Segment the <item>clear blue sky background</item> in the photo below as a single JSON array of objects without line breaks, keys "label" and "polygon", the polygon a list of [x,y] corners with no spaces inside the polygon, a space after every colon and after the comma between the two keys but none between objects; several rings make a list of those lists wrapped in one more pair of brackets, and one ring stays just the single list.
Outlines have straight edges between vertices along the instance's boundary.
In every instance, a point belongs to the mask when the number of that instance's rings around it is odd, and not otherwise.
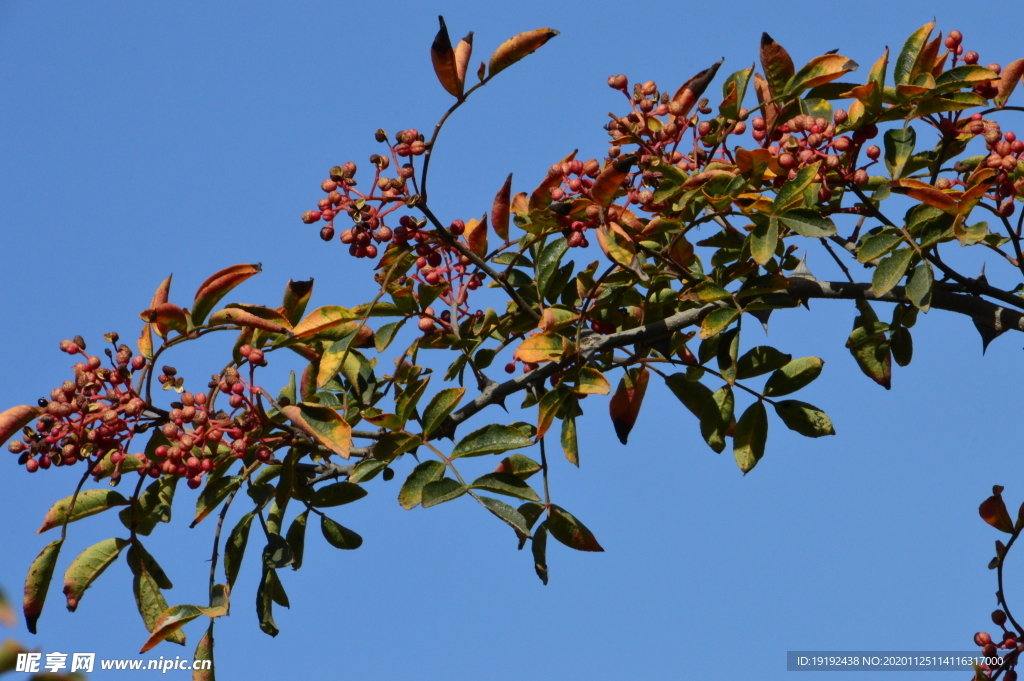
[{"label": "clear blue sky background", "polygon": [[[866,66],[935,15],[942,30],[960,29],[985,63],[1024,56],[1014,33],[1024,16],[1019,3],[861,2],[833,10],[828,3],[524,2],[514,3],[141,3],[1,2],[0,12],[0,405],[33,402],[71,374],[57,342],[80,332],[93,342],[112,329],[133,340],[154,287],[173,271],[172,299],[185,303],[206,275],[228,264],[261,261],[265,272],[236,291],[239,301],[277,304],[285,280],[316,277],[316,304],[362,302],[374,294],[368,271],[297,220],[322,195],[317,187],[331,165],[375,154],[374,129],[429,128],[451,100],[434,80],[427,51],[442,12],[455,38],[474,29],[479,59],[512,33],[546,25],[563,34],[490,85],[445,129],[435,161],[431,197],[444,220],[481,214],[510,170],[520,191],[532,189],[550,163],[577,147],[584,158],[604,154],[606,113],[621,103],[603,82],[612,72],[673,87],[724,55],[727,74],[755,61],[760,31],[770,31],[801,63],[834,47]],[[616,442],[602,397],[588,400],[578,471],[556,456],[552,474],[553,499],[588,523],[608,552],[594,556],[550,545],[551,584],[543,588],[507,528],[467,500],[407,513],[394,500],[412,461],[400,462],[395,482],[372,481],[368,499],[333,514],[367,540],[358,552],[338,552],[311,532],[304,569],[282,574],[293,608],[275,610],[281,634],[274,640],[258,631],[253,603],[258,572],[251,554],[234,593],[232,615],[217,626],[219,678],[474,679],[555,679],[784,678],[786,650],[963,650],[994,608],[994,574],[985,569],[998,533],[979,521],[976,509],[994,483],[1005,484],[1010,501],[1024,499],[1020,468],[1021,339],[1000,337],[985,355],[970,322],[934,311],[915,328],[915,359],[886,392],[862,376],[843,346],[854,313],[852,304],[823,302],[773,317],[770,341],[788,353],[823,356],[826,372],[803,398],[828,410],[839,434],[833,438],[805,440],[772,423],[768,453],[754,473],[742,478],[729,452],[717,457],[701,442],[695,420],[663,387],[652,387],[628,447]],[[48,652],[96,651],[100,657],[134,657],[146,636],[132,601],[130,572],[122,562],[108,570],[71,616],[55,583],[36,638],[19,625],[13,635]],[[69,493],[79,473],[58,469],[28,477],[5,452],[0,457],[0,584],[17,597],[25,571],[48,537],[32,535],[52,501]],[[212,523],[187,530],[194,494],[182,488],[175,524],[160,527],[148,544],[174,580],[173,604],[204,600]],[[226,341],[209,341],[173,361],[196,384],[221,366]],[[78,550],[123,530],[113,514],[73,525],[60,571]],[[188,648],[164,644],[150,655],[191,656],[202,625],[187,626]],[[1024,596],[1024,576],[1017,561],[1008,569],[1010,598]],[[296,361],[274,360],[264,383],[276,387]],[[820,248],[809,253],[810,268],[823,277],[836,275]],[[971,255],[964,269],[974,275],[982,259]]]}]

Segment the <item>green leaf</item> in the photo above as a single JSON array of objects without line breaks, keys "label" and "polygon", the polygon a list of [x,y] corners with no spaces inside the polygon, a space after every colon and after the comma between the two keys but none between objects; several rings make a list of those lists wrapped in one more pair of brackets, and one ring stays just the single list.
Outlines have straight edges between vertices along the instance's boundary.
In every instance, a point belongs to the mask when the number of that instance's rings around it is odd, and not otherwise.
[{"label": "green leaf", "polygon": [[262,557],[263,565],[267,568],[282,568],[292,564],[294,559],[291,551],[291,547],[283,537],[275,532],[272,532],[267,535],[268,542],[264,549]]},{"label": "green leaf", "polygon": [[389,463],[399,456],[413,449],[423,441],[419,436],[403,431],[386,433],[377,443],[374,447],[374,458],[383,462]]},{"label": "green leaf", "polygon": [[734,321],[740,316],[740,312],[736,309],[732,307],[725,307],[714,310],[706,315],[702,321],[699,336],[703,340],[714,336],[727,328]]},{"label": "green leaf", "polygon": [[579,467],[579,457],[577,432],[575,416],[567,414],[562,423],[560,438],[560,442],[567,460],[575,466]]},{"label": "green leaf", "polygon": [[524,455],[517,453],[509,456],[502,460],[494,472],[499,473],[508,473],[516,476],[521,480],[525,480],[543,469],[539,463]]},{"label": "green leaf", "polygon": [[422,506],[425,508],[437,505],[458,498],[467,492],[468,488],[452,478],[443,478],[428,483],[423,487],[422,494]]},{"label": "green leaf", "polygon": [[240,486],[243,479],[241,476],[226,476],[210,481],[197,499],[196,516],[191,525],[193,527],[204,519],[232,492]]},{"label": "green leaf", "polygon": [[26,577],[23,607],[27,627],[30,633],[37,633],[36,625],[43,608],[63,539],[58,539],[45,546],[33,562]]},{"label": "green leaf", "polygon": [[725,436],[732,422],[734,410],[734,397],[731,386],[726,385],[713,393],[705,403],[701,411],[700,420],[701,433],[708,445],[717,453],[721,453],[725,447]]},{"label": "green leaf", "polygon": [[529,501],[540,501],[539,496],[531,487],[518,477],[510,473],[489,473],[478,478],[470,485],[470,489],[477,489],[510,496]]},{"label": "green leaf", "polygon": [[776,413],[789,429],[807,437],[815,438],[835,434],[832,422],[825,412],[810,404],[795,400],[784,400],[775,402]]},{"label": "green leaf", "polygon": [[999,79],[998,75],[989,69],[978,65],[963,65],[949,69],[936,78],[933,92],[940,93],[950,92],[982,82]]},{"label": "green leaf", "polygon": [[428,436],[441,425],[444,420],[457,406],[465,393],[465,388],[449,388],[439,391],[431,400],[424,412],[422,420],[424,437]]},{"label": "green leaf", "polygon": [[355,468],[349,475],[349,482],[358,483],[364,482],[372,479],[379,473],[387,467],[387,462],[374,459],[365,459],[357,464]]},{"label": "green leaf", "polygon": [[429,460],[421,463],[415,467],[406,480],[401,489],[398,499],[401,506],[408,511],[421,503],[424,485],[442,478],[446,466],[440,461]]},{"label": "green leaf", "polygon": [[[128,550],[128,561],[134,575],[133,590],[138,610],[148,632],[153,632],[160,615],[168,609],[167,603],[161,591],[156,579],[146,568],[145,562],[138,558],[135,552],[136,546]],[[177,629],[168,635],[165,639],[180,645],[185,645],[186,640],[183,632]]]},{"label": "green leaf", "polygon": [[537,431],[534,439],[538,441],[544,436],[552,424],[556,414],[570,393],[565,387],[561,386],[544,394],[538,402],[538,414]]},{"label": "green leaf", "polygon": [[74,612],[87,588],[115,561],[124,547],[128,545],[129,541],[118,538],[111,538],[98,543],[84,550],[71,564],[65,573],[64,580],[64,593],[66,597],[68,610]]},{"label": "green leaf", "polygon": [[784,353],[771,346],[755,346],[738,359],[737,366],[736,379],[741,380],[756,377],[779,369],[791,361],[792,355]]},{"label": "green leaf", "polygon": [[539,525],[533,533],[532,542],[532,552],[535,565],[535,571],[545,586],[548,582],[548,569],[546,560],[547,520]]},{"label": "green leaf", "polygon": [[837,234],[836,226],[830,218],[824,216],[812,209],[791,209],[784,214],[778,219],[788,228],[805,237],[820,238],[833,236]]},{"label": "green leaf", "polygon": [[389,323],[382,326],[376,331],[374,339],[376,349],[378,353],[383,353],[391,343],[405,322],[406,318],[398,321]]},{"label": "green leaf", "polygon": [[494,454],[530,446],[534,444],[531,438],[518,429],[509,426],[497,424],[491,424],[471,433],[458,442],[452,451],[451,458],[458,458]]},{"label": "green leaf", "polygon": [[494,515],[512,527],[520,535],[524,534],[529,537],[531,523],[517,510],[504,502],[494,498],[483,496],[476,496],[477,500]]},{"label": "green leaf", "polygon": [[353,550],[359,548],[363,541],[360,535],[344,527],[326,516],[321,516],[321,529],[326,541],[336,548],[346,550]]},{"label": "green leaf", "polygon": [[734,452],[737,463],[744,475],[753,469],[764,454],[768,431],[768,421],[767,414],[763,401],[758,400],[746,409],[736,425],[734,436]]},{"label": "green leaf", "polygon": [[894,68],[894,80],[896,84],[904,84],[909,83],[911,74],[921,52],[935,25],[934,21],[921,27],[908,37],[896,61]]},{"label": "green leaf", "polygon": [[[128,505],[128,500],[115,490],[93,489],[78,492],[77,498],[70,496],[57,502],[48,512],[45,517],[42,525],[36,533],[41,533],[53,528],[61,526],[66,522],[73,522],[117,506]],[[73,498],[75,499],[73,510],[69,517],[68,512]]]},{"label": "green leaf", "polygon": [[556,505],[550,505],[550,516],[546,523],[551,534],[560,542],[571,548],[581,551],[600,552],[604,551],[592,533],[577,519],[567,511]]},{"label": "green leaf", "polygon": [[293,560],[291,565],[293,570],[297,570],[301,567],[303,559],[304,549],[305,534],[309,511],[309,509],[294,518],[286,534],[286,540],[292,551]]},{"label": "green leaf", "polygon": [[780,217],[803,203],[805,190],[812,184],[817,175],[821,162],[816,162],[801,169],[795,178],[786,182],[778,191],[773,204],[773,214]]},{"label": "green leaf", "polygon": [[336,482],[316,490],[313,495],[312,504],[320,508],[338,506],[356,501],[366,496],[367,492],[362,486],[349,482]]},{"label": "green leaf", "polygon": [[162,568],[152,556],[148,552],[140,541],[138,541],[130,547],[126,555],[129,565],[133,571],[141,567],[151,575],[160,589],[169,589],[173,588],[173,584]]},{"label": "green leaf", "polygon": [[890,349],[893,359],[901,366],[908,366],[912,360],[913,350],[913,343],[911,333],[906,327],[900,326],[892,332],[890,340]]},{"label": "green leaf", "polygon": [[684,373],[675,373],[665,379],[666,384],[683,405],[696,416],[700,418],[705,404],[712,397],[712,391],[699,381],[690,381]]},{"label": "green leaf", "polygon": [[791,361],[773,373],[766,382],[763,394],[767,396],[783,396],[794,392],[813,382],[821,373],[824,361],[816,357],[804,357]]},{"label": "green leaf", "polygon": [[229,587],[233,587],[238,575],[244,555],[252,522],[255,516],[256,511],[250,511],[241,518],[231,531],[224,546],[224,569],[226,581]]},{"label": "green leaf", "polygon": [[275,598],[277,584],[276,573],[273,569],[264,569],[256,595],[256,609],[261,631],[273,637],[280,632],[273,618],[273,605]]},{"label": "green leaf", "polygon": [[879,233],[865,238],[862,242],[857,251],[857,260],[861,263],[866,263],[876,259],[888,253],[903,241],[903,237],[899,234],[887,233]]},{"label": "green leaf", "polygon": [[872,289],[876,295],[884,295],[897,285],[904,275],[915,252],[912,248],[901,248],[881,260],[875,270],[872,277]]},{"label": "green leaf", "polygon": [[929,312],[934,280],[934,277],[930,262],[923,260],[916,265],[906,287],[906,294],[915,307],[924,312]]},{"label": "green leaf", "polygon": [[903,174],[907,162],[913,154],[916,142],[916,134],[913,128],[909,126],[905,128],[897,128],[886,131],[884,137],[885,154],[884,159],[886,167],[893,179],[899,179]]},{"label": "green leaf", "polygon": [[764,265],[774,256],[779,237],[779,230],[778,219],[774,216],[769,216],[762,214],[756,214],[752,217],[755,227],[751,233],[750,242],[751,255],[757,264]]},{"label": "green leaf", "polygon": [[[130,530],[134,523],[136,533],[147,537],[159,522],[170,523],[172,507],[176,486],[180,478],[176,476],[163,476],[150,484],[139,497],[134,505],[120,511],[119,518],[124,526]],[[147,455],[149,455],[149,446],[147,446]],[[151,444],[157,438],[153,437]]]},{"label": "green leaf", "polygon": [[543,504],[534,502],[528,502],[523,504],[518,508],[518,512],[525,521],[525,531],[521,530],[517,527],[513,526],[515,530],[519,543],[518,549],[521,550],[525,545],[526,541],[530,538],[529,534],[529,530],[544,513],[545,508]]},{"label": "green leaf", "polygon": [[562,258],[568,250],[567,240],[563,238],[558,238],[545,246],[536,262],[537,286],[541,298],[546,298],[549,288],[558,269]]},{"label": "green leaf", "polygon": [[874,381],[888,390],[891,386],[891,357],[889,343],[882,333],[870,334],[861,342],[852,342],[859,332],[863,331],[862,326],[854,329],[848,344],[852,354],[862,371]]}]

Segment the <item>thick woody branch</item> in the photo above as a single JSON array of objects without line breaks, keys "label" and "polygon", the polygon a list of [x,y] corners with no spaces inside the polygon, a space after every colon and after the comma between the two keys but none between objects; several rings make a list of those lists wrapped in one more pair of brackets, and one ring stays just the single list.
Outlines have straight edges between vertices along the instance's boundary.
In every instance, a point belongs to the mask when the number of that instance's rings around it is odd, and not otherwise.
[{"label": "thick woody branch", "polygon": [[[698,325],[706,314],[729,303],[719,302],[679,312],[662,320],[632,329],[607,335],[593,334],[583,339],[578,352],[560,361],[547,363],[530,372],[501,383],[492,382],[473,400],[453,413],[433,437],[453,436],[457,427],[490,405],[503,405],[507,397],[545,380],[580,360],[587,361],[598,353],[634,345],[649,345],[685,328]],[[1009,330],[1024,331],[1024,313],[997,305],[978,296],[963,292],[964,287],[959,285],[935,283],[931,303],[931,308],[955,312],[970,317],[975,323],[999,333]],[[799,300],[820,299],[853,300],[857,299],[894,304],[910,304],[902,286],[881,295],[874,294],[870,284],[860,283],[819,281],[809,277],[790,277],[790,287],[784,292]],[[313,482],[347,476],[354,466],[324,463],[319,465],[300,464],[316,475]],[[372,457],[372,446],[359,453]]]},{"label": "thick woody branch", "polygon": [[[960,292],[963,287],[956,285],[935,283],[930,307],[966,315],[980,325],[1001,333],[1008,330],[1024,331],[1024,313],[1017,310],[1002,307],[980,297]],[[788,292],[796,298],[853,299],[863,298],[870,301],[894,303],[910,303],[902,287],[896,287],[886,294],[879,296],[872,293],[870,284],[864,283],[830,282],[793,278]]]}]

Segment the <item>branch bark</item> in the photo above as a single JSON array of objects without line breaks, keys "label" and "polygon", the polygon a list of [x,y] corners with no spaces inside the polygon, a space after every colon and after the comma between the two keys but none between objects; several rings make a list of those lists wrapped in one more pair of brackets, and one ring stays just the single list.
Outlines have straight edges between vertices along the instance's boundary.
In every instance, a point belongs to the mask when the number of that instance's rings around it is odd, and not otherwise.
[{"label": "branch bark", "polygon": [[[453,435],[456,428],[489,406],[503,405],[506,398],[550,377],[581,360],[586,361],[601,352],[638,344],[644,345],[666,338],[675,332],[699,324],[706,314],[729,303],[722,301],[679,312],[659,321],[613,334],[592,334],[581,342],[579,352],[558,362],[549,362],[532,371],[501,383],[491,383],[474,399],[450,415],[441,428],[433,434],[432,439]],[[1014,309],[1005,308],[965,291],[962,285],[935,283],[930,307],[968,316],[979,325],[1001,333],[1009,330],[1024,331],[1024,313]],[[819,281],[809,277],[790,277],[790,287],[784,291],[797,300],[822,299],[845,300],[865,299],[869,301],[897,304],[910,304],[903,287],[896,287],[882,295],[874,294],[869,283]],[[347,474],[348,466],[318,467],[317,473],[323,479]],[[365,450],[372,457],[372,445]]]}]

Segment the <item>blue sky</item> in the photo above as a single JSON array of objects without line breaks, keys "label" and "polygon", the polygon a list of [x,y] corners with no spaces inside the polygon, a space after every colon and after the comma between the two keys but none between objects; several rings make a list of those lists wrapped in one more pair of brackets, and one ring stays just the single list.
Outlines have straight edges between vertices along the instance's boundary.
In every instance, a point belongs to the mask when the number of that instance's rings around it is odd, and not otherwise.
[{"label": "blue sky", "polygon": [[[427,51],[442,13],[455,39],[474,29],[479,59],[513,33],[542,26],[558,28],[562,35],[486,87],[445,128],[432,170],[431,200],[444,220],[480,215],[510,171],[519,190],[532,189],[549,165],[577,147],[582,158],[604,155],[606,114],[621,103],[603,82],[610,73],[657,81],[669,90],[724,55],[726,74],[754,62],[761,31],[768,31],[801,62],[834,48],[866,66],[934,16],[943,30],[959,29],[984,63],[1024,57],[1008,29],[1024,18],[1017,2],[989,2],[983,10],[952,3],[862,2],[834,12],[821,2],[767,5],[721,0],[715,3],[343,3],[0,2],[0,407],[33,402],[69,376],[71,363],[56,344],[78,333],[95,342],[108,330],[133,339],[156,284],[173,271],[172,299],[187,301],[205,276],[231,263],[263,262],[264,272],[235,291],[238,301],[276,305],[286,280],[316,277],[314,304],[365,302],[376,292],[367,269],[297,219],[316,202],[328,167],[377,152],[373,130],[429,129],[450,101],[433,76]],[[896,371],[890,393],[861,376],[844,345],[854,315],[853,304],[823,302],[773,317],[769,342],[786,352],[825,358],[825,372],[802,398],[829,411],[839,435],[810,441],[772,424],[767,454],[755,471],[742,478],[729,453],[714,455],[701,440],[695,419],[661,386],[652,386],[628,447],[616,442],[602,398],[591,399],[581,434],[581,469],[554,461],[551,493],[594,531],[607,552],[586,555],[551,545],[551,584],[543,588],[507,528],[466,500],[407,513],[394,500],[410,461],[399,464],[395,481],[369,483],[369,497],[336,516],[366,538],[358,552],[339,552],[311,535],[303,570],[282,575],[293,608],[274,612],[282,633],[274,640],[259,632],[253,606],[258,572],[251,554],[235,589],[232,616],[218,623],[216,660],[220,679],[322,676],[351,679],[687,678],[720,673],[758,679],[784,678],[786,650],[964,650],[995,605],[995,575],[986,569],[997,533],[979,520],[976,509],[994,484],[1004,484],[1011,504],[1024,498],[1019,470],[1020,338],[1003,336],[982,356],[980,339],[968,321],[935,311],[917,323],[913,365]],[[72,616],[55,584],[35,638],[20,623],[13,635],[47,652],[96,651],[100,657],[134,657],[145,636],[131,596],[131,575],[123,562],[107,571]],[[0,453],[0,586],[17,595],[29,563],[49,538],[32,534],[51,502],[70,493],[78,473],[58,469],[29,476]],[[176,523],[159,528],[148,544],[176,584],[169,601],[196,604],[204,598],[212,526],[186,527],[194,494],[181,493]],[[196,381],[220,368],[227,341],[210,340],[173,362]],[[123,529],[112,515],[73,525],[61,570],[75,552]],[[190,656],[202,630],[194,623],[185,649],[164,643],[154,654]],[[263,382],[275,388],[298,363],[278,359]],[[820,249],[809,253],[809,266],[822,278],[836,275]],[[1024,572],[1010,563],[1008,596],[1024,595]],[[984,258],[963,254],[964,271],[973,274]]]}]

